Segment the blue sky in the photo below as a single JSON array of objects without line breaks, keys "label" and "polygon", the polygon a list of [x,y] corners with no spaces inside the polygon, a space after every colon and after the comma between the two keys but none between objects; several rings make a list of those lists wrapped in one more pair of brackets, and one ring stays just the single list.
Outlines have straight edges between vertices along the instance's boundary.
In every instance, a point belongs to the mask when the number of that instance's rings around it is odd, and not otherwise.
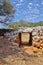
[{"label": "blue sky", "polygon": [[15,17],[14,16],[14,21],[25,20],[29,22],[35,22],[42,21],[43,19],[43,0],[10,0],[11,4],[15,7],[16,11],[14,15]]},{"label": "blue sky", "polygon": [[[10,0],[11,3],[16,10],[15,14],[14,15],[13,22],[15,22],[16,20],[16,22],[20,20],[24,20],[30,22],[36,22],[43,21],[43,0]],[[4,26],[0,24],[0,27],[2,27]]]}]

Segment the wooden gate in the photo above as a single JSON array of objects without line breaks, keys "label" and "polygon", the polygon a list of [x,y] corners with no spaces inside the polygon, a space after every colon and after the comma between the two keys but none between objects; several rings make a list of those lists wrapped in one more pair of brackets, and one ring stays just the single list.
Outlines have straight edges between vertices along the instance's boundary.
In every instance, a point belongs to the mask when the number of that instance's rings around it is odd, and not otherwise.
[{"label": "wooden gate", "polygon": [[32,45],[32,33],[26,32],[23,32],[19,33],[19,34],[20,46],[21,44],[24,45]]}]

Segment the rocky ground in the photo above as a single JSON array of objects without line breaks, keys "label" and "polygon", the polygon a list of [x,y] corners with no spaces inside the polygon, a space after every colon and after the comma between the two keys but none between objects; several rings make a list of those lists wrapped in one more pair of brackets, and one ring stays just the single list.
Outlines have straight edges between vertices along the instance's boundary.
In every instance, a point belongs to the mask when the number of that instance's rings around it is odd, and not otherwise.
[{"label": "rocky ground", "polygon": [[[0,65],[43,65],[43,27],[35,27],[37,28],[33,28],[32,33],[32,46],[20,46],[19,48],[18,40],[19,42],[18,35],[18,31],[11,31],[10,33],[8,32],[5,33],[3,38],[3,36],[0,36]],[[28,31],[29,30],[30,31],[29,27],[28,29],[26,27],[25,31]],[[26,30],[26,29],[27,29],[28,30]]]},{"label": "rocky ground", "polygon": [[[5,37],[0,37],[0,65],[43,65],[43,54],[41,56],[37,56],[37,54],[32,54],[31,52],[30,53],[28,53],[22,49],[23,47],[22,48],[21,47],[19,48],[19,45],[15,43],[12,43],[8,41],[8,39],[6,39]],[[27,49],[29,49],[29,47],[27,47]],[[30,47],[30,50],[31,50],[31,47]],[[26,46],[25,49],[26,49]],[[29,50],[28,50],[29,51]],[[31,54],[30,53],[31,53]]]}]

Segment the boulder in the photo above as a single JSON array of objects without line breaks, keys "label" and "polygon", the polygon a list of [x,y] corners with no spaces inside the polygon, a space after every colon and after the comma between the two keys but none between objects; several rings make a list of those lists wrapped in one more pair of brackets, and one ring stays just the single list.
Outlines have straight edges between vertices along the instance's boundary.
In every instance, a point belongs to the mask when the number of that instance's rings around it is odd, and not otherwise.
[{"label": "boulder", "polygon": [[43,44],[39,45],[43,48]]},{"label": "boulder", "polygon": [[33,45],[35,47],[40,48],[40,42],[35,42],[34,40]]},{"label": "boulder", "polygon": [[33,46],[33,51],[34,53],[38,53],[39,52],[38,48],[34,47]]}]

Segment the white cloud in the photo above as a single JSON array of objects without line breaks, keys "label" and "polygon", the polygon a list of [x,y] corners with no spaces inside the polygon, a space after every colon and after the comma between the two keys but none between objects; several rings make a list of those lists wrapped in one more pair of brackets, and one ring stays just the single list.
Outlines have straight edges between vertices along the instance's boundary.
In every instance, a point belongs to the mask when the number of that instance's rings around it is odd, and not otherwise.
[{"label": "white cloud", "polygon": [[24,2],[22,1],[24,0],[19,0],[20,3]]},{"label": "white cloud", "polygon": [[18,7],[22,5],[23,5],[24,0],[23,2],[23,0],[19,0],[17,4],[15,5]]},{"label": "white cloud", "polygon": [[34,4],[30,2],[29,5],[33,5]]},{"label": "white cloud", "polygon": [[39,6],[38,2],[36,5],[37,6]]},{"label": "white cloud", "polygon": [[30,2],[30,4],[29,2],[27,6],[29,10],[31,10],[33,5],[33,3]]},{"label": "white cloud", "polygon": [[21,3],[19,3],[15,5],[17,6],[15,7],[19,7],[21,4]]},{"label": "white cloud", "polygon": [[28,4],[27,6],[29,10],[32,9],[32,8],[33,7]]},{"label": "white cloud", "polygon": [[41,4],[43,5],[43,1]]}]

